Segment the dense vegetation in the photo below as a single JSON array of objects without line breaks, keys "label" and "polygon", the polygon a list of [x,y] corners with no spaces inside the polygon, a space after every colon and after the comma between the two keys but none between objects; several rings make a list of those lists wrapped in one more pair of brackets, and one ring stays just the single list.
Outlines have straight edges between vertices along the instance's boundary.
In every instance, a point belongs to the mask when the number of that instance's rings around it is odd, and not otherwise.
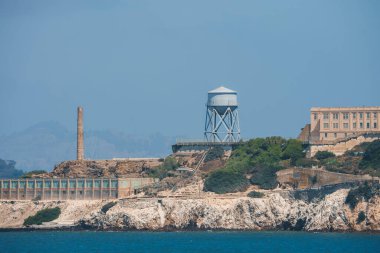
[{"label": "dense vegetation", "polygon": [[162,179],[166,177],[171,173],[169,172],[176,170],[179,166],[179,165],[176,159],[172,157],[168,156],[170,157],[166,157],[162,165],[159,166],[159,167],[148,171],[149,176],[158,178]]},{"label": "dense vegetation", "polygon": [[379,171],[380,169],[380,139],[369,144],[365,151],[362,159],[359,165],[359,168],[364,169],[370,169]]},{"label": "dense vegetation", "polygon": [[216,146],[218,147],[214,147],[207,152],[204,162],[206,162],[222,158],[224,154],[224,151],[222,147]]},{"label": "dense vegetation", "polygon": [[264,195],[264,193],[255,191],[252,191],[248,193],[247,196],[253,198],[262,198]]},{"label": "dense vegetation", "polygon": [[33,174],[34,175],[37,175],[47,173],[47,171],[43,170],[34,170],[29,172],[28,172],[22,175],[21,178],[31,178]]},{"label": "dense vegetation", "polygon": [[226,169],[221,169],[214,172],[206,179],[204,187],[206,191],[212,191],[216,193],[221,194],[231,192],[235,192],[244,191],[249,185],[247,178],[243,174],[239,173]]},{"label": "dense vegetation", "polygon": [[30,216],[26,219],[24,221],[24,226],[35,225],[33,224],[40,225],[44,222],[47,222],[52,221],[58,218],[61,212],[60,208],[58,207],[54,207],[56,208],[48,208],[38,211],[34,216]]},{"label": "dense vegetation", "polygon": [[101,208],[101,211],[104,213],[108,213],[106,212],[118,203],[116,202],[110,202],[106,204]]},{"label": "dense vegetation", "polygon": [[315,156],[316,159],[321,160],[327,159],[330,158],[335,157],[335,154],[331,152],[327,151],[318,151]]},{"label": "dense vegetation", "polygon": [[0,159],[0,178],[7,178],[5,179],[12,178],[17,178],[23,174],[23,171],[15,168],[16,162],[12,160],[4,160]]},{"label": "dense vegetation", "polygon": [[249,183],[258,185],[264,189],[271,189],[277,186],[276,175],[277,171],[284,168],[283,163],[296,164],[300,159],[304,159],[303,145],[300,141],[293,139],[287,140],[280,137],[268,137],[266,138],[256,138],[238,146],[232,153],[230,158],[224,167],[211,173],[205,180],[205,190],[218,193],[235,192],[245,190],[249,185]]}]

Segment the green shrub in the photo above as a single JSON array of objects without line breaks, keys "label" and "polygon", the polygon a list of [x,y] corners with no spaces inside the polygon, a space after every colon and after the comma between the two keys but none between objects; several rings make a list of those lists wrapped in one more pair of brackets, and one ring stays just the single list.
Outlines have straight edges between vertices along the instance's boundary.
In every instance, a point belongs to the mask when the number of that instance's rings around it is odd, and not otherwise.
[{"label": "green shrub", "polygon": [[254,173],[250,180],[251,183],[260,186],[260,188],[265,189],[272,189],[276,187],[277,185],[277,179],[276,172],[282,168],[280,166],[272,165],[267,165],[269,166],[264,166],[256,167],[253,171]]},{"label": "green shrub", "polygon": [[206,178],[204,186],[204,191],[211,191],[220,194],[231,192],[237,192],[246,190],[249,184],[248,181],[244,175],[231,171],[225,169],[221,169],[213,172]]},{"label": "green shrub", "polygon": [[365,151],[362,159],[359,165],[359,168],[362,169],[369,169],[380,170],[380,140],[377,140],[369,144]]},{"label": "green shrub", "polygon": [[60,208],[58,207],[54,207],[56,208],[48,208],[38,211],[34,216],[30,216],[26,219],[24,221],[24,226],[35,225],[33,224],[40,225],[44,222],[47,222],[52,221],[58,218],[61,212]]},{"label": "green shrub", "polygon": [[247,196],[253,198],[260,198],[264,197],[264,193],[255,191],[252,191],[248,193]]},{"label": "green shrub", "polygon": [[110,202],[106,204],[101,208],[101,210],[103,213],[107,213],[108,210],[117,204],[117,202]]},{"label": "green shrub", "polygon": [[305,152],[304,154],[303,149],[302,142],[298,140],[294,139],[289,139],[291,140],[288,140],[285,146],[285,148],[282,152],[281,158],[284,159],[290,159],[291,163],[291,165],[295,165],[297,160],[301,159],[301,158],[305,157]]},{"label": "green shrub", "polygon": [[224,153],[224,149],[222,147],[216,146],[218,147],[214,147],[207,152],[206,156],[204,161],[206,162],[219,159],[223,157]]},{"label": "green shrub", "polygon": [[364,212],[362,211],[360,211],[357,218],[356,223],[359,224],[365,220],[366,218],[366,216]]},{"label": "green shrub", "polygon": [[319,151],[315,154],[315,158],[319,160],[323,160],[328,158],[335,157],[335,154],[331,152],[327,151]]}]

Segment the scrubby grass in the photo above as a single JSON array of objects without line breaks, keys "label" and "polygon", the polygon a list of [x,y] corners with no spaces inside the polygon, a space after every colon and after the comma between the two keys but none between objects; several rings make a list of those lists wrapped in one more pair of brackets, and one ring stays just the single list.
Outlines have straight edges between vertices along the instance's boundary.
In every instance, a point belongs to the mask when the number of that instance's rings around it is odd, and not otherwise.
[{"label": "scrubby grass", "polygon": [[110,202],[106,204],[101,208],[101,210],[104,214],[108,212],[107,211],[117,204],[116,202]]},{"label": "scrubby grass", "polygon": [[264,197],[264,193],[255,191],[252,191],[248,193],[247,196],[253,198],[260,198]]},{"label": "scrubby grass", "polygon": [[30,216],[26,219],[24,221],[24,226],[35,225],[40,225],[44,222],[47,222],[52,221],[58,218],[61,212],[60,208],[58,207],[54,207],[56,208],[48,208],[38,211],[34,216]]},{"label": "scrubby grass", "polygon": [[173,157],[168,156],[168,157],[165,158],[162,165],[161,165],[157,168],[151,169],[147,172],[149,176],[161,179],[168,177],[170,172],[176,170],[179,166],[179,165],[176,159]]}]

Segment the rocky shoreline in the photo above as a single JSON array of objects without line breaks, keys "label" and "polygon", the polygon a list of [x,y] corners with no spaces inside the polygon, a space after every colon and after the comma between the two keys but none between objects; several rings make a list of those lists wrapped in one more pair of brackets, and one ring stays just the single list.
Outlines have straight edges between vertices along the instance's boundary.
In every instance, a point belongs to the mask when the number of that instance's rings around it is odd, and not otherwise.
[{"label": "rocky shoreline", "polygon": [[[353,209],[344,203],[349,189],[339,189],[331,193],[316,195],[310,199],[303,194],[296,194],[285,191],[268,191],[263,198],[236,197],[232,198],[220,196],[188,199],[172,198],[148,198],[115,200],[116,204],[104,213],[101,209],[108,201],[41,201],[37,202],[29,201],[0,201],[0,231],[59,230],[86,230],[119,231],[139,230],[144,231],[189,231],[208,230],[217,231],[221,230],[240,231],[284,230],[301,231],[314,231],[325,232],[329,231],[344,232],[380,232],[380,196],[374,196],[367,201],[363,200]],[[56,220],[39,226],[29,227],[23,227],[23,220],[43,208],[61,207],[61,216]],[[360,222],[356,221],[360,212],[365,213],[365,219]]]}]

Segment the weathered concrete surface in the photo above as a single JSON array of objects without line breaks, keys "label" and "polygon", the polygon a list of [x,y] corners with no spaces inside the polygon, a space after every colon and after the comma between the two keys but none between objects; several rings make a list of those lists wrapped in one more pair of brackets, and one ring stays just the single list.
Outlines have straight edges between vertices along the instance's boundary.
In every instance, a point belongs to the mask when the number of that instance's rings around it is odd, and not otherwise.
[{"label": "weathered concrete surface", "polygon": [[[376,180],[380,183],[380,178],[367,175],[356,175],[339,173],[327,171],[321,168],[315,169],[310,168],[306,169],[300,168],[291,168],[287,169],[281,170],[276,173],[278,182],[282,185],[289,185],[302,189],[313,187],[319,187],[327,185],[339,184],[343,183],[350,182],[371,181]],[[312,181],[314,177],[314,182]]]},{"label": "weathered concrete surface", "polygon": [[[102,229],[145,229],[150,230],[191,229],[233,229],[241,230],[245,229],[256,230],[289,229],[312,231],[380,231],[380,196],[375,196],[367,202],[360,202],[353,211],[344,203],[348,190],[340,189],[321,198],[314,199],[310,201],[299,199],[285,191],[276,191],[266,192],[265,198],[255,199],[245,197],[229,198],[227,196],[207,197],[196,199],[164,198],[130,199],[120,200],[106,213],[100,212],[101,207],[107,202],[97,201],[87,201],[43,202],[35,203],[30,201],[6,202],[0,202],[0,228],[20,228],[25,218],[44,208],[58,206],[62,208],[62,214],[57,221],[57,226],[70,222],[83,228]],[[366,220],[359,224],[355,224],[359,211],[364,211],[366,215]]]}]

